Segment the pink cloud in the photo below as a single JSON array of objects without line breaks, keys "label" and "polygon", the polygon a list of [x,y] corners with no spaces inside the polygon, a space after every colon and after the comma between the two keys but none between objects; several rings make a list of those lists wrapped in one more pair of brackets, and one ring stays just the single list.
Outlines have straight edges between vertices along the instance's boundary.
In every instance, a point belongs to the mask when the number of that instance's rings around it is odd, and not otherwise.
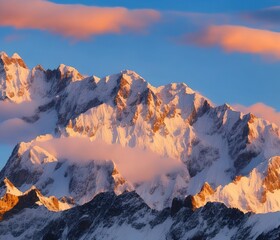
[{"label": "pink cloud", "polygon": [[96,140],[91,142],[88,138],[76,137],[70,137],[68,138],[59,138],[51,139],[41,142],[35,142],[36,145],[45,149],[54,156],[60,159],[66,159],[74,163],[87,163],[90,161],[113,161],[120,172],[125,178],[134,183],[152,179],[157,176],[173,172],[183,168],[183,164],[180,160],[162,156],[155,153],[149,150],[136,147],[132,148],[128,147],[124,147],[119,144],[109,144],[101,140]]},{"label": "pink cloud", "polygon": [[257,103],[248,107],[242,105],[236,104],[238,105],[234,105],[234,108],[242,112],[246,113],[250,112],[257,116],[267,120],[276,124],[279,126],[280,126],[280,112],[278,112],[272,107],[268,106],[263,103]]},{"label": "pink cloud", "polygon": [[34,115],[35,113],[35,111],[40,104],[40,102],[24,102],[17,104],[11,102],[5,101],[0,101],[0,122],[6,120],[8,120],[14,118],[28,117]]},{"label": "pink cloud", "polygon": [[120,7],[114,8],[110,7],[98,7],[81,5],[59,4],[54,3],[44,0],[0,0],[0,26],[10,26],[19,29],[36,29],[49,31],[57,34],[76,39],[85,39],[93,35],[98,35],[110,33],[122,33],[126,31],[143,31],[149,24],[159,20],[160,16],[159,12],[147,9],[139,10],[130,10]]},{"label": "pink cloud", "polygon": [[9,144],[14,145],[19,142],[23,141],[30,140],[35,137],[38,132],[38,131],[29,124],[18,118],[14,118],[1,122],[0,125],[0,144]]},{"label": "pink cloud", "polygon": [[241,26],[227,25],[220,26],[209,26],[206,30],[193,34],[187,35],[182,42],[195,44],[201,46],[210,46],[217,45],[222,47],[225,51],[230,52],[236,52],[247,53],[272,56],[277,59],[280,59],[280,33],[271,31],[251,28]]},{"label": "pink cloud", "polygon": [[34,123],[28,123],[21,118],[26,117],[34,116],[37,108],[40,104],[40,102],[24,102],[19,104],[15,104],[10,102],[4,101],[0,101],[0,144],[9,144],[14,145],[19,142],[24,141],[29,141],[37,136],[42,134],[51,133],[55,127],[57,116],[53,111],[52,116],[45,114],[41,115],[39,120]]}]

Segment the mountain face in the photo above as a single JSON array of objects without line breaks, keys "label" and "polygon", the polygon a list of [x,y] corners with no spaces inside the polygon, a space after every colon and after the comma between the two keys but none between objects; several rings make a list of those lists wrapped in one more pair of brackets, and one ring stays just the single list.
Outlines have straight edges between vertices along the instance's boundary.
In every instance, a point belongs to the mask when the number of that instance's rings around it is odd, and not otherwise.
[{"label": "mountain face", "polygon": [[[1,198],[0,202],[3,218],[0,235],[12,238],[19,237],[29,239],[38,234],[43,239],[121,239],[121,232],[126,231],[142,239],[212,239],[218,236],[236,239],[263,239],[267,236],[276,236],[278,232],[278,220],[266,228],[255,228],[265,219],[271,217],[279,219],[280,203],[279,197],[280,187],[280,131],[276,125],[250,114],[244,114],[235,110],[228,105],[216,106],[209,100],[182,83],[174,83],[156,88],[152,86],[136,73],[128,70],[102,78],[93,76],[85,77],[72,67],[61,65],[56,70],[45,70],[39,65],[30,70],[19,55],[15,54],[11,57],[1,52],[0,57],[0,97],[2,104],[19,105],[29,103],[35,108],[19,117],[28,127],[40,126],[43,132],[30,141],[18,143],[0,174],[0,190]],[[11,232],[10,225],[29,215],[28,224],[36,226],[26,231],[20,223],[17,229]],[[45,122],[53,122],[46,128]],[[261,215],[252,213],[266,213]],[[203,226],[209,229],[204,231]]]}]

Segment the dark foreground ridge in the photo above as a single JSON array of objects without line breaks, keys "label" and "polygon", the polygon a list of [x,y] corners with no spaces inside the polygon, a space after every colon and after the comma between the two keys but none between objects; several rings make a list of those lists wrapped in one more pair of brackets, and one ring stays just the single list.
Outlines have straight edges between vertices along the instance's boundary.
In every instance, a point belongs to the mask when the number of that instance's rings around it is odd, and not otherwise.
[{"label": "dark foreground ridge", "polygon": [[[174,199],[171,208],[166,208],[161,211],[152,210],[135,192],[126,192],[118,196],[112,192],[99,193],[92,201],[63,212],[51,212],[46,210],[43,206],[34,208],[32,206],[22,209],[16,213],[6,221],[0,222],[0,236],[7,236],[11,239],[18,237],[21,239],[42,239],[46,240],[63,239],[134,239],[139,236],[142,239],[166,239],[170,240],[181,239],[268,239],[279,239],[280,227],[276,227],[267,232],[255,235],[255,228],[253,219],[259,216],[250,213],[245,214],[237,209],[233,209],[227,208],[223,203],[208,203],[203,207],[193,211],[188,199],[184,200]],[[24,221],[18,222],[18,218],[25,218],[30,217]]]}]

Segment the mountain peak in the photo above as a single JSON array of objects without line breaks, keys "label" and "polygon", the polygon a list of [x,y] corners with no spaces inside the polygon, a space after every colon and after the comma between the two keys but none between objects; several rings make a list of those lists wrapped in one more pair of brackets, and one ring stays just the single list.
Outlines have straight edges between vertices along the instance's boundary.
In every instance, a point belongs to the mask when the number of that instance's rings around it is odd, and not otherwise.
[{"label": "mountain peak", "polygon": [[2,62],[2,65],[10,66],[11,65],[15,65],[23,68],[28,69],[28,68],[20,56],[16,53],[14,53],[10,58],[5,52],[1,51],[3,52],[0,52],[0,59],[3,61],[0,61],[1,64]]},{"label": "mountain peak", "polygon": [[65,65],[66,64],[60,64],[58,68],[57,69],[61,74],[61,79],[64,78],[70,78],[74,81],[78,81],[83,79],[84,77],[83,75],[78,72],[78,70],[73,67]]},{"label": "mountain peak", "polygon": [[[15,187],[13,183],[6,177],[5,177],[3,181],[3,183],[5,187],[5,193],[13,194],[13,195],[17,196],[22,195],[22,193],[19,189]],[[1,195],[3,195],[2,193]]]},{"label": "mountain peak", "polygon": [[126,80],[131,83],[136,80],[139,80],[143,82],[145,82],[147,81],[136,72],[131,70],[124,70],[122,71],[121,72],[121,76]]},{"label": "mountain peak", "polygon": [[3,51],[1,51],[0,54],[0,58],[4,57],[8,57],[7,53]]},{"label": "mountain peak", "polygon": [[134,76],[138,78],[140,78],[140,75],[136,72],[132,70],[126,69],[124,70],[123,71],[122,69],[121,74],[130,76]]},{"label": "mountain peak", "polygon": [[19,55],[18,53],[14,53],[11,57],[11,58],[16,59],[22,59]]},{"label": "mountain peak", "polygon": [[[43,205],[47,209],[54,212],[68,209],[72,206],[59,200],[55,196],[45,197],[36,187],[32,186],[30,189],[23,193],[8,192],[8,190],[0,200],[0,221],[14,215],[18,213],[22,210],[28,208],[35,208],[38,206]],[[9,180],[9,184],[14,185],[10,182]]]},{"label": "mountain peak", "polygon": [[42,65],[40,64],[36,65],[33,69],[43,71],[44,72],[45,71]]}]

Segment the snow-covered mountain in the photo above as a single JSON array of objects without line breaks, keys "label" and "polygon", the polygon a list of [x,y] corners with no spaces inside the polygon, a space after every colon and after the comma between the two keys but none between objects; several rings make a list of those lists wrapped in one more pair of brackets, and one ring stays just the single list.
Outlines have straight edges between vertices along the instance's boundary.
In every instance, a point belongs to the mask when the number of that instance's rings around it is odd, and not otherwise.
[{"label": "snow-covered mountain", "polygon": [[[245,212],[265,213],[280,211],[279,200],[280,185],[279,180],[280,132],[278,126],[251,114],[244,114],[235,110],[229,105],[216,106],[209,100],[183,83],[174,83],[159,87],[153,87],[135,72],[127,70],[101,79],[95,76],[85,77],[74,68],[63,65],[54,70],[45,70],[39,65],[30,71],[17,53],[10,57],[1,52],[0,65],[0,84],[2,104],[18,105],[29,103],[35,108],[31,111],[21,113],[20,119],[30,126],[39,127],[44,130],[32,140],[17,144],[5,166],[0,173],[0,181],[9,181],[21,194],[34,186],[46,198],[53,195],[58,199],[72,199],[72,206],[85,204],[104,192],[113,192],[120,196],[135,191],[149,208],[164,212],[170,207],[174,198],[183,199],[188,195],[194,209],[205,206],[224,206],[220,204],[207,205],[207,202],[220,202],[229,207],[233,207]],[[55,218],[59,218],[60,214],[49,213],[45,216],[45,210],[37,210],[44,212],[42,218],[51,215]],[[154,215],[146,214],[146,225]],[[0,188],[0,192],[5,193],[5,183]]]}]

